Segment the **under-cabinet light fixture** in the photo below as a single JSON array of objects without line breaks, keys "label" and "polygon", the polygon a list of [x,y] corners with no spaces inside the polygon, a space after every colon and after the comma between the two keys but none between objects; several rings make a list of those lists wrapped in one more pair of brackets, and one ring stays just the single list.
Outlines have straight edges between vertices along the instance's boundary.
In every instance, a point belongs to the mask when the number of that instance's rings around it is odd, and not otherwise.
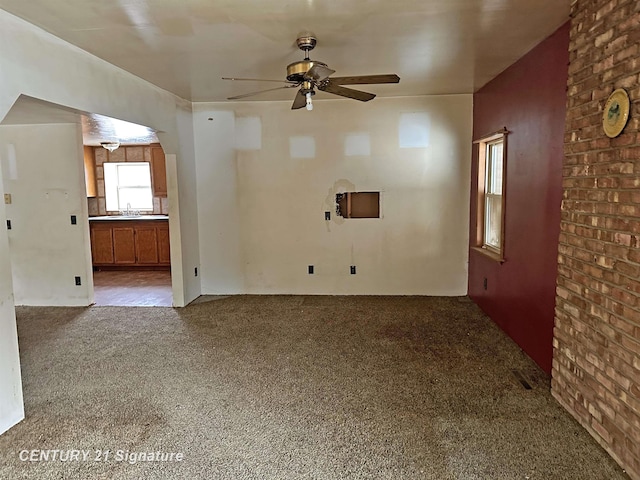
[{"label": "under-cabinet light fixture", "polygon": [[119,148],[120,144],[119,142],[101,142],[100,144],[102,147],[106,149],[110,152],[112,152],[118,148]]}]

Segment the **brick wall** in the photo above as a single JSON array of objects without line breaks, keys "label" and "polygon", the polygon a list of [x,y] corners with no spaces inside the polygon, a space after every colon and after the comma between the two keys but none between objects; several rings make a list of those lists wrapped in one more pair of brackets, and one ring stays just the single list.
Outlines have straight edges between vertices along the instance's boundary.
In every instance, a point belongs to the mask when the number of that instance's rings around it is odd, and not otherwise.
[{"label": "brick wall", "polygon": [[[563,173],[563,197],[559,246],[552,393],[626,470],[633,479],[640,479],[640,135],[640,2],[633,0],[578,0],[572,5],[567,111]],[[625,88],[631,98],[632,106],[629,122],[620,137],[611,140],[603,133],[602,122],[603,108],[609,94],[619,87]]]}]

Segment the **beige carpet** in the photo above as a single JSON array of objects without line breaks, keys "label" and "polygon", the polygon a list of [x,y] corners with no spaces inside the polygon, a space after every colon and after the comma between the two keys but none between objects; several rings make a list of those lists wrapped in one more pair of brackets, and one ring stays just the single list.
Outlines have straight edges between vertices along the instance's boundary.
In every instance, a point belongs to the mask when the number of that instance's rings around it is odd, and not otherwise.
[{"label": "beige carpet", "polygon": [[[199,303],[183,309],[107,307],[79,308],[21,308],[17,310],[27,419],[0,437],[0,479],[405,479],[624,479],[626,475],[549,395],[549,379],[468,300],[453,298],[387,297],[237,296]],[[85,450],[91,453],[87,461],[21,461],[25,450]],[[128,452],[138,456],[140,452],[182,453],[183,461],[131,463],[121,458]],[[96,461],[96,450],[110,451],[107,461]]]}]

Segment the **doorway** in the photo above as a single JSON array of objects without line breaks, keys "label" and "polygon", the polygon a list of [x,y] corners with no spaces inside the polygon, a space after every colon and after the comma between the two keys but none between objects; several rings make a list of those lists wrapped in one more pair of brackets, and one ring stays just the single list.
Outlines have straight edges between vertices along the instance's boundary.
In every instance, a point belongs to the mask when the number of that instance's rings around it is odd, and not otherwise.
[{"label": "doorway", "polygon": [[93,272],[94,304],[100,306],[172,306],[171,286],[168,203],[165,153],[152,129],[96,114],[82,115],[85,175],[86,183]]}]

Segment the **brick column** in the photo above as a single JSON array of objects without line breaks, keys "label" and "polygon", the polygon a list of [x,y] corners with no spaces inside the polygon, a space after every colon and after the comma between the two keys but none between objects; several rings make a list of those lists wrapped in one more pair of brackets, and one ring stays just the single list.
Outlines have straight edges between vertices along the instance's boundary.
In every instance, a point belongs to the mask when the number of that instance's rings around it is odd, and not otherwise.
[{"label": "brick column", "polygon": [[[577,0],[572,6],[567,111],[563,173],[563,200],[559,246],[552,393],[625,469],[633,479],[640,479],[640,132],[640,2],[633,0]],[[632,103],[630,119],[621,136],[610,140],[604,133],[602,125],[603,109],[609,95],[617,88],[626,88]]]}]

